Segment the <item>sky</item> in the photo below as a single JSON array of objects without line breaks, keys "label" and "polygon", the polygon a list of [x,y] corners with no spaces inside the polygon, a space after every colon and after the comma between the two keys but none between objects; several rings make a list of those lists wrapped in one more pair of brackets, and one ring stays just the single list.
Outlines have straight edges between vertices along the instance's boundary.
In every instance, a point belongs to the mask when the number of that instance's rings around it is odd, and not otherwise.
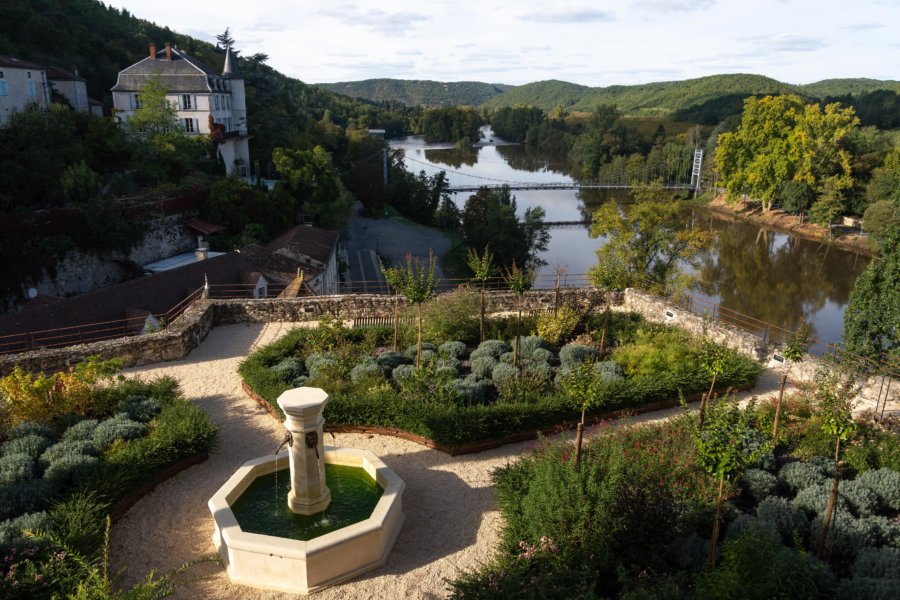
[{"label": "sky", "polygon": [[859,77],[900,80],[900,0],[602,0],[555,1],[509,0],[328,1],[316,0],[195,0],[175,4],[151,0],[107,0],[106,4],[128,9],[133,15],[210,42],[229,26],[237,48],[245,54],[266,53],[273,68],[311,84],[377,78],[424,79],[443,81],[480,81],[516,85],[555,78],[592,87],[684,79],[723,73],[756,73],[790,83],[808,83],[828,78]]}]

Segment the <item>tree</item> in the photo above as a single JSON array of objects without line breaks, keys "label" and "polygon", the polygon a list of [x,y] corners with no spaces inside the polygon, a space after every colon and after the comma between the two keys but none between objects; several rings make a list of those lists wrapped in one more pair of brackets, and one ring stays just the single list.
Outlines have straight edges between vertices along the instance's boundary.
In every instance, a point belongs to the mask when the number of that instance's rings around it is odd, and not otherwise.
[{"label": "tree", "polygon": [[831,226],[835,219],[845,211],[845,205],[843,193],[838,184],[833,178],[829,178],[822,185],[819,198],[813,204],[809,211],[809,217],[812,222],[826,229],[828,238],[832,239],[832,228]]},{"label": "tree", "polygon": [[873,260],[855,282],[844,316],[844,342],[848,350],[878,361],[883,359],[886,355],[900,358],[900,304],[897,300],[900,296],[900,224],[889,228],[880,244],[881,258]]},{"label": "tree", "polygon": [[752,410],[742,411],[734,398],[725,398],[720,401],[710,402],[708,406],[705,426],[701,429],[684,406],[690,424],[699,462],[705,471],[719,480],[716,511],[708,557],[708,565],[710,570],[715,567],[717,542],[719,536],[725,483],[732,483],[740,476],[746,466],[754,461],[769,449],[770,443],[757,431],[752,427]]},{"label": "tree", "polygon": [[859,390],[853,379],[839,369],[822,369],[816,373],[816,398],[821,419],[821,431],[835,440],[835,473],[832,487],[825,513],[823,527],[819,537],[817,548],[817,556],[821,561],[824,557],[825,545],[837,498],[841,474],[841,464],[840,460],[841,442],[847,440],[857,427],[852,417],[852,409]]},{"label": "tree", "polygon": [[272,159],[277,171],[283,180],[279,185],[284,187],[302,204],[301,209],[313,218],[319,226],[338,227],[342,224],[352,205],[352,199],[343,185],[330,153],[321,146],[316,146],[311,150],[304,150],[281,148],[275,148]]},{"label": "tree", "polygon": [[408,254],[404,265],[397,268],[390,276],[389,282],[394,281],[391,285],[407,298],[409,302],[417,307],[418,315],[418,324],[416,368],[420,368],[421,364],[422,342],[422,304],[432,297],[436,289],[435,275],[436,259],[430,251],[427,263],[423,264],[418,257],[414,258]]},{"label": "tree", "polygon": [[127,122],[129,129],[134,132],[149,135],[152,139],[159,135],[178,131],[176,108],[170,103],[166,97],[168,89],[157,73],[148,78],[142,87],[139,94],[140,105],[135,109]]},{"label": "tree", "polygon": [[230,27],[226,27],[226,30],[221,34],[216,34],[216,49],[224,53],[229,48],[231,48],[232,54],[236,55],[239,53],[234,48],[235,41],[230,34]]},{"label": "tree", "polygon": [[507,267],[514,262],[527,267],[536,268],[543,264],[539,257],[540,253],[546,251],[549,240],[549,228],[543,223],[545,212],[540,206],[527,209],[521,219],[517,215],[516,199],[506,185],[500,188],[481,187],[477,193],[469,197],[464,206],[461,217],[462,231],[468,245],[481,253],[490,244],[496,264]]},{"label": "tree", "polygon": [[535,276],[535,272],[532,270],[519,268],[514,261],[509,269],[507,269],[505,278],[507,284],[511,290],[517,297],[518,312],[517,316],[516,333],[516,338],[514,352],[513,365],[518,368],[520,357],[521,324],[522,304],[524,294],[533,287]]},{"label": "tree", "polygon": [[810,207],[815,198],[815,194],[812,188],[805,182],[791,180],[782,184],[779,193],[779,199],[782,207],[786,210],[793,213],[799,213],[802,221],[804,214]]},{"label": "tree", "polygon": [[[900,226],[900,202],[896,203],[889,200],[880,200],[872,204],[870,204],[863,215],[863,226],[870,235],[873,245],[877,247],[885,238],[889,230],[893,227]],[[900,181],[898,181],[898,188],[900,188]]]},{"label": "tree", "polygon": [[583,431],[585,424],[586,410],[599,405],[602,400],[603,381],[594,363],[585,361],[574,365],[562,378],[562,387],[566,394],[581,407],[581,417],[576,429],[576,447],[575,458],[576,468],[580,468],[580,460],[582,448]]},{"label": "tree", "polygon": [[682,205],[679,201],[668,201],[661,180],[648,185],[635,187],[633,194],[636,202],[624,212],[613,202],[604,203],[592,216],[591,237],[607,236],[608,242],[597,251],[598,264],[591,268],[590,277],[595,285],[609,289],[619,289],[642,284],[646,280],[665,287],[677,284],[680,262],[694,264],[700,253],[709,243],[710,234],[695,227],[686,230],[681,219]]},{"label": "tree", "polygon": [[492,255],[489,250],[489,246],[487,244],[481,256],[472,248],[468,249],[467,263],[473,274],[473,279],[479,283],[480,291],[480,311],[479,315],[480,333],[480,342],[484,341],[485,298],[484,291],[486,283],[494,276],[496,269]]},{"label": "tree", "polygon": [[396,353],[398,349],[399,335],[399,294],[403,284],[401,271],[394,267],[386,267],[382,266],[382,271],[389,289],[397,298],[394,303],[393,326],[393,349]]},{"label": "tree", "polygon": [[900,207],[900,147],[895,147],[892,151],[888,152],[885,157],[882,166],[874,168],[866,190],[867,197],[869,204],[887,200]]},{"label": "tree", "polygon": [[708,339],[704,339],[701,345],[699,358],[701,367],[712,377],[711,384],[708,393],[702,396],[699,419],[699,428],[702,430],[704,424],[706,407],[707,403],[712,397],[717,375],[724,371],[729,353],[725,347],[715,343]]},{"label": "tree", "polygon": [[63,173],[61,181],[63,191],[67,204],[82,206],[91,202],[100,190],[102,186],[102,178],[83,161],[77,164],[69,166]]},{"label": "tree", "polygon": [[779,394],[777,398],[772,435],[773,439],[777,437],[783,396],[791,363],[800,363],[810,347],[810,328],[805,324],[793,331],[786,336],[784,345],[782,352],[785,362],[784,371],[780,386]]},{"label": "tree", "polygon": [[716,167],[723,180],[730,200],[745,194],[761,203],[764,212],[771,208],[783,184],[791,180],[805,183],[814,189],[819,187],[826,178],[833,178],[837,190],[849,188],[853,182],[851,176],[850,153],[841,146],[842,142],[859,122],[851,108],[843,108],[837,103],[827,105],[824,110],[817,104],[804,104],[800,97],[795,95],[746,98],[740,127],[734,132],[719,135],[716,152]]}]

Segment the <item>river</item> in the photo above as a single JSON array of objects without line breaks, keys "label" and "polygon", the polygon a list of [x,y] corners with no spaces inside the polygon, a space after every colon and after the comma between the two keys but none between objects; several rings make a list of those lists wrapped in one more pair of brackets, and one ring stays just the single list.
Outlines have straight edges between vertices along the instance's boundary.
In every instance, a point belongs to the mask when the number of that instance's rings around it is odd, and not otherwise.
[{"label": "river", "polygon": [[[691,293],[699,299],[787,329],[794,329],[804,322],[812,325],[814,338],[824,342],[836,342],[842,338],[844,312],[855,280],[869,262],[867,257],[817,242],[762,228],[736,219],[732,220],[697,208],[685,220],[715,232],[714,241],[702,256]],[[390,141],[391,146],[405,150],[407,169],[433,174],[436,170],[421,163],[437,164],[447,170],[451,184],[478,185],[477,177],[518,182],[572,182],[566,163],[518,144],[505,144],[486,128],[482,145],[460,150],[446,144],[427,144],[419,137],[408,137]],[[628,203],[628,193],[602,190],[528,190],[514,192],[520,214],[530,207],[539,206],[545,210],[547,222],[578,221],[587,219],[602,202]],[[562,265],[573,279],[579,279],[596,261],[595,250],[604,244],[603,238],[590,238],[588,225],[551,227],[548,249],[541,257],[547,264],[542,273],[545,277]],[[471,193],[455,193],[454,202],[461,208]],[[466,176],[455,175],[452,171],[464,172]]]}]

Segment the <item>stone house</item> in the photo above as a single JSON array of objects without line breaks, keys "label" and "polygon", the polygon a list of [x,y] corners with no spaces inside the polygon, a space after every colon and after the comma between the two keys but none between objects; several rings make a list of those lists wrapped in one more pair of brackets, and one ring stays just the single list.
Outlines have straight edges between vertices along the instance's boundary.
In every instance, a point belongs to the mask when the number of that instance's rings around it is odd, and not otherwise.
[{"label": "stone house", "polygon": [[148,56],[120,72],[116,84],[112,89],[114,115],[125,123],[141,105],[140,92],[150,77],[158,76],[167,88],[167,101],[176,108],[177,123],[188,136],[209,136],[216,142],[229,176],[247,177],[249,173],[249,138],[246,121],[247,116],[244,80],[237,68],[235,59],[230,49],[226,50],[224,69],[220,74],[187,53],[166,43],[164,50],[157,50],[155,44],[150,44]]},{"label": "stone house", "polygon": [[35,105],[43,110],[50,104],[51,96],[51,91],[47,76],[47,68],[12,56],[0,55],[0,126],[4,125],[14,112],[23,110],[29,105]]},{"label": "stone house", "polygon": [[339,293],[341,280],[338,265],[338,232],[306,225],[299,225],[290,229],[268,244],[267,249],[290,258],[300,263],[314,275],[309,275],[305,278],[317,295],[330,295]]}]

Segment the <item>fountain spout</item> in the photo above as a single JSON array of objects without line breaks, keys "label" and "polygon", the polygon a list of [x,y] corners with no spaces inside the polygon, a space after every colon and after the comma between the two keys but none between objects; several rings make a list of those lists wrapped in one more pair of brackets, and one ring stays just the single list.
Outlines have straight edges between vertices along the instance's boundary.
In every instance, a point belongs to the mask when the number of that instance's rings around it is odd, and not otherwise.
[{"label": "fountain spout", "polygon": [[274,453],[277,455],[284,447],[286,445],[293,447],[293,438],[291,432],[287,430],[283,439],[283,440]]}]

